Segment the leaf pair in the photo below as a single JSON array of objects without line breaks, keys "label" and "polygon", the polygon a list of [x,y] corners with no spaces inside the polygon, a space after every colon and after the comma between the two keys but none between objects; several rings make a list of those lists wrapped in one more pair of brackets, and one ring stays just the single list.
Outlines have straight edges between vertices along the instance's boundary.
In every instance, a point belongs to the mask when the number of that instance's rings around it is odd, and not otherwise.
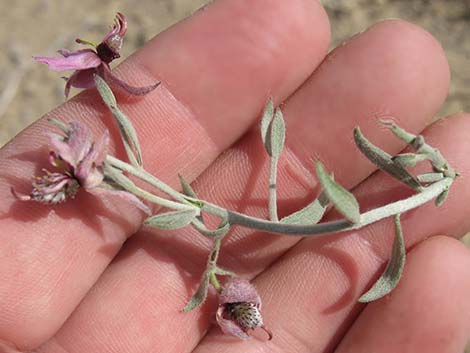
[{"label": "leaf pair", "polygon": [[274,109],[274,106],[272,98],[270,98],[267,103],[264,110],[262,118],[260,127],[262,140],[266,150],[269,156],[277,158],[279,156],[283,149],[285,141],[285,124],[282,112],[280,108]]},{"label": "leaf pair", "polygon": [[403,167],[403,163],[409,163],[413,162],[409,156],[400,157],[397,163],[392,157],[392,156],[373,144],[365,138],[357,126],[354,130],[354,141],[359,149],[371,162],[384,171],[406,185],[417,191],[421,191],[422,188],[418,180],[417,180]]}]

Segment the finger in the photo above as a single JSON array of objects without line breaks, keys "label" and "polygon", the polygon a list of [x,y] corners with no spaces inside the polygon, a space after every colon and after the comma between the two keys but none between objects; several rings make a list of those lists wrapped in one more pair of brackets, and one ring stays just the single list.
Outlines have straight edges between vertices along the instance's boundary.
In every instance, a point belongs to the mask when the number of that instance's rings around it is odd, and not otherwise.
[{"label": "finger", "polygon": [[[280,101],[298,87],[323,58],[328,46],[329,29],[326,15],[317,2],[299,1],[286,5],[279,1],[257,1],[224,0],[215,3],[157,37],[119,67],[119,74],[134,85],[147,84],[159,79],[164,84],[143,99],[135,100],[119,97],[125,112],[131,116],[141,140],[147,169],[163,179],[175,182],[177,173],[183,173],[190,180],[207,167],[216,156],[242,134],[258,115],[269,95]],[[2,198],[0,205],[2,212],[2,247],[0,251],[0,338],[22,349],[33,348],[53,334],[60,326],[93,284],[127,237],[140,226],[141,214],[111,200],[100,200],[82,193],[74,200],[53,208],[36,204],[20,203],[9,196],[12,184],[18,191],[29,191],[31,176],[40,171],[41,161],[46,159],[47,150],[43,130],[51,128],[43,120],[26,130],[1,151]],[[94,91],[83,93],[47,115],[65,120],[81,120],[92,126],[97,134],[106,125],[115,137],[117,130]]]},{"label": "finger", "polygon": [[[304,239],[254,281],[263,299],[264,320],[275,334],[273,341],[268,343],[253,341],[245,352],[283,352],[294,347],[296,352],[331,352],[363,306],[357,303],[358,297],[365,292],[371,282],[371,278],[378,276],[389,254],[394,232],[391,220],[387,219],[360,230],[341,235]],[[470,194],[470,183],[465,180],[457,180],[453,186],[448,201],[438,209],[432,202],[402,216],[403,233],[408,247],[432,234],[446,234],[457,235],[464,229],[468,229],[470,222],[467,215],[469,210],[467,201]],[[466,152],[470,147],[466,131],[470,128],[470,120],[468,115],[459,115],[434,125],[424,131],[424,135],[427,142],[437,147],[450,162],[464,174],[469,174],[470,164]],[[397,198],[397,190],[404,189],[383,173],[376,173],[359,186],[355,192],[359,199],[360,204],[367,197],[373,197],[375,205],[382,205]],[[220,338],[220,333],[216,331],[208,337],[199,352],[216,351],[227,341]],[[241,346],[234,345],[232,350],[223,350],[227,353],[237,351]]]},{"label": "finger", "polygon": [[[361,168],[348,164],[349,159],[358,157],[351,147],[352,127],[357,123],[369,130],[377,124],[371,116],[370,108],[380,106],[394,107],[394,116],[410,117],[402,123],[417,130],[438,108],[446,94],[445,87],[437,84],[448,80],[448,69],[442,51],[428,34],[408,24],[396,21],[381,23],[335,51],[332,55],[293,97],[284,105],[288,127],[288,146],[280,165],[279,180],[282,214],[306,201],[315,185],[311,180],[311,171],[306,171],[311,155],[296,154],[301,145],[325,157],[330,167],[336,171],[341,164],[347,164],[339,179],[348,185],[354,185],[374,169],[365,161]],[[213,308],[210,304],[197,311],[187,314],[178,314],[194,291],[205,264],[209,243],[190,230],[183,229],[176,232],[145,232],[127,243],[123,255],[110,266],[95,288],[49,345],[44,345],[44,351],[50,351],[55,344],[66,341],[73,345],[80,344],[90,351],[101,351],[105,346],[120,350],[125,345],[134,346],[135,337],[144,331],[135,332],[136,320],[151,339],[147,347],[168,352],[182,352],[193,347],[198,337],[204,334]],[[265,197],[268,188],[265,170],[267,164],[257,131],[253,129],[238,143],[224,154],[199,178],[194,186],[201,197],[229,207],[263,217],[267,214]],[[219,264],[248,277],[254,276],[296,241],[291,238],[275,237],[238,229],[225,240]],[[418,100],[418,94],[429,84],[440,89],[421,101],[417,109],[411,102]],[[382,132],[373,136],[382,138],[390,149],[398,150],[401,145]],[[338,75],[348,77],[352,75],[349,71],[355,71],[355,78],[343,81],[335,92],[330,86],[331,82],[340,82]],[[118,329],[108,322],[111,309],[120,325]],[[312,132],[308,137],[301,130],[289,128],[296,124]],[[406,81],[411,69],[416,71],[414,81]],[[90,316],[99,325],[100,331],[89,325]],[[132,323],[125,319],[129,312],[136,313]],[[117,290],[114,284],[122,278],[127,279]],[[370,73],[383,79],[370,83]],[[336,140],[336,144],[326,146],[321,144],[326,140]],[[143,282],[146,286],[145,295],[138,290]],[[379,55],[388,65],[385,71],[383,62],[377,59]],[[112,299],[104,294],[112,290],[114,294]],[[347,116],[343,100],[350,106]],[[402,63],[404,49],[408,54],[407,59]],[[351,127],[346,131],[338,126],[344,125]],[[163,325],[160,318],[170,318]],[[173,344],[163,346],[169,338]],[[356,98],[360,104],[351,104]],[[134,351],[140,351],[141,347],[136,346]],[[298,199],[288,203],[288,198]],[[179,332],[177,338],[171,332]],[[113,339],[118,334],[120,341]]]},{"label": "finger", "polygon": [[470,254],[463,244],[451,238],[438,236],[425,241],[410,252],[401,282],[391,297],[368,305],[348,332],[335,352],[339,353],[344,352],[352,353],[361,352],[415,352],[444,353],[463,352],[467,343],[470,326],[470,319],[468,315],[470,304],[467,299],[470,292],[470,283],[465,280],[470,274]]}]

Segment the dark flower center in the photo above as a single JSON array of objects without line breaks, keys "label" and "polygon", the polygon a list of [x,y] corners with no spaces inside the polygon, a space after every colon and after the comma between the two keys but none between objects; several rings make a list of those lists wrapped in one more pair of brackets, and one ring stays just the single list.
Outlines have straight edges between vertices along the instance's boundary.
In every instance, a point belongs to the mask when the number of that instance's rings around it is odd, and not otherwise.
[{"label": "dark flower center", "polygon": [[229,303],[226,307],[226,311],[231,318],[236,321],[239,326],[245,331],[249,329],[255,329],[263,325],[263,320],[261,314],[257,305],[253,303],[241,302],[236,303]]},{"label": "dark flower center", "polygon": [[110,47],[107,43],[103,42],[97,46],[96,50],[99,57],[103,62],[108,63],[109,63],[115,59],[119,58],[120,56],[119,52],[114,50],[114,48]]}]

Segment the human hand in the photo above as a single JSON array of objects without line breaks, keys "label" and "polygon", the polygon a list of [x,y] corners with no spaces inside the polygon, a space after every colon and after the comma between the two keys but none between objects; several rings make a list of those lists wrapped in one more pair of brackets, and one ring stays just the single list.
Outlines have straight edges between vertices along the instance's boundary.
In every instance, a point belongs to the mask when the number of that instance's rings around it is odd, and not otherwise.
[{"label": "human hand", "polygon": [[[470,273],[468,250],[451,238],[437,237],[423,242],[411,251],[402,282],[390,297],[364,307],[356,301],[379,272],[388,255],[393,236],[393,227],[389,220],[352,233],[307,239],[268,235],[239,228],[225,239],[220,264],[253,281],[263,298],[263,318],[275,336],[271,342],[256,339],[242,343],[210,326],[215,304],[212,297],[201,309],[186,314],[181,311],[199,280],[210,244],[189,229],[167,232],[139,228],[144,215],[111,199],[101,199],[82,193],[74,200],[54,207],[16,201],[9,193],[10,187],[26,190],[31,177],[46,164],[45,119],[24,131],[1,151],[2,189],[2,242],[0,261],[0,337],[5,351],[64,352],[388,352],[456,352],[463,350],[470,327],[466,297],[470,285],[461,280]],[[373,168],[353,147],[352,128],[357,125],[388,151],[398,152],[403,147],[388,133],[377,128],[375,116],[393,116],[408,130],[421,132],[439,108],[447,93],[449,73],[444,54],[434,39],[418,27],[399,21],[385,21],[358,35],[326,57],[329,35],[327,18],[319,3],[307,0],[277,1],[220,0],[155,38],[120,67],[118,73],[139,85],[161,80],[163,85],[142,99],[120,97],[121,106],[133,120],[140,137],[147,169],[176,188],[178,172],[194,182],[194,187],[201,197],[259,216],[266,216],[266,158],[254,124],[269,96],[282,103],[288,127],[287,147],[278,167],[280,214],[286,214],[309,202],[315,185],[312,158],[323,160],[337,179],[355,192],[363,208],[396,199],[403,188]],[[468,228],[466,201],[470,191],[465,177],[457,181],[446,204],[439,211],[429,204],[401,218],[408,248],[431,235],[458,235]],[[423,130],[423,134],[466,176],[469,167],[467,130],[469,116],[462,114]],[[85,121],[97,134],[107,126],[117,141],[117,132],[95,91],[85,92],[50,113],[48,117]]]}]

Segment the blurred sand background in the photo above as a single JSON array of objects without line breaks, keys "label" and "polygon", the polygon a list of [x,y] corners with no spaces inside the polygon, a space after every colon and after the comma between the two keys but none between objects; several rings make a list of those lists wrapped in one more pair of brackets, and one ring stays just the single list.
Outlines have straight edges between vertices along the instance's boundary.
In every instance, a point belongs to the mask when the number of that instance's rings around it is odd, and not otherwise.
[{"label": "blurred sand background", "polygon": [[[107,31],[117,10],[125,13],[128,19],[130,30],[127,34],[122,54],[124,58],[159,32],[192,13],[208,1],[204,0],[104,0],[97,1],[87,0],[76,1],[67,0],[0,0],[0,6],[2,10],[0,42],[1,50],[0,57],[0,147],[23,128],[57,105],[64,101],[63,92],[64,83],[60,78],[60,73],[49,71],[45,66],[31,61],[32,55],[53,55],[57,48],[77,49],[74,40],[76,36],[98,42]],[[387,18],[402,18],[422,26],[432,33],[442,44],[446,51],[452,72],[452,83],[449,97],[439,116],[455,111],[470,110],[470,0],[322,0],[330,17],[332,28],[332,47],[377,21]]]}]

